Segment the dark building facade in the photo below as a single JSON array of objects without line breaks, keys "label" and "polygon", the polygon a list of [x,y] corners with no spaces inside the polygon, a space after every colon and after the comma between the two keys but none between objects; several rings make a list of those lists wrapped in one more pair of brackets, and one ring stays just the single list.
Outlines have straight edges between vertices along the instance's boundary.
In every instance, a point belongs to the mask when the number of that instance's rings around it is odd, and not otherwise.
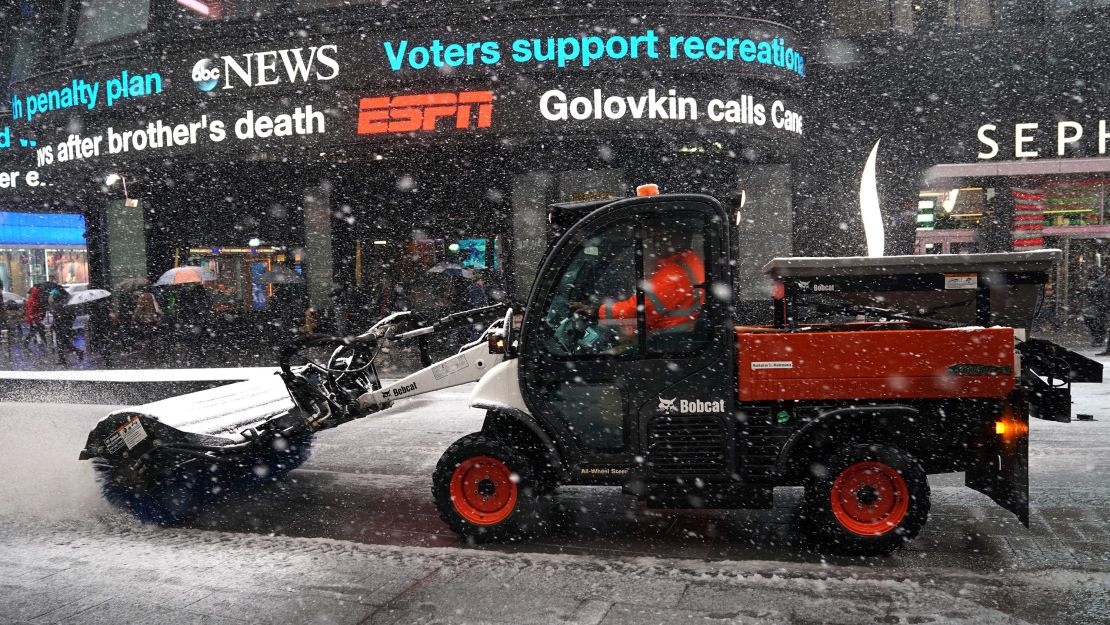
[{"label": "dark building facade", "polygon": [[57,0],[4,2],[0,14],[0,76],[9,87],[0,106],[1,199],[6,210],[80,213],[87,219],[90,281],[110,288],[187,263],[211,268],[234,306],[264,309],[269,293],[255,278],[278,263],[300,270],[315,306],[329,307],[339,286],[378,307],[458,308],[464,295],[435,276],[436,265],[457,264],[496,284],[509,300],[524,298],[549,234],[545,209],[550,202],[627,195],[638,183],[656,182],[666,191],[706,192],[728,202],[735,213],[742,266],[738,297],[759,317],[767,292],[758,269],[775,254],[833,255],[862,253],[861,174],[877,143],[875,184],[889,253],[1001,249],[1011,226],[1012,188],[1059,196],[1061,207],[1097,205],[1095,213],[1045,213],[1047,243],[1080,250],[1068,263],[1102,266],[1102,187],[1106,160],[1104,11],[1102,0],[832,0],[813,2],[479,2],[260,2],[221,0]]}]

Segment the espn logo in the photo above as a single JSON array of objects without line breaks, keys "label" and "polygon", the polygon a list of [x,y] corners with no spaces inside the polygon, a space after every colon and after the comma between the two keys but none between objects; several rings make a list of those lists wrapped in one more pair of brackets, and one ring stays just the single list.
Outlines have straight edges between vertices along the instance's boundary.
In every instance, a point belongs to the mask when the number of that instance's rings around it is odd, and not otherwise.
[{"label": "espn logo", "polygon": [[489,128],[492,121],[493,91],[466,91],[457,93],[442,93],[369,98],[361,98],[358,125],[358,134],[372,134],[423,131],[435,131],[441,119],[454,117],[456,129]]}]

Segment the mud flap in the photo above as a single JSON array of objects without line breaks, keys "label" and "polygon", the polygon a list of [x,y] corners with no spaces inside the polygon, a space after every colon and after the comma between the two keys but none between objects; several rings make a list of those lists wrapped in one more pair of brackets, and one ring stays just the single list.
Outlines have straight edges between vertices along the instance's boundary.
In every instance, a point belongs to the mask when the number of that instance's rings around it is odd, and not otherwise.
[{"label": "mud flap", "polygon": [[987,420],[980,434],[969,451],[971,455],[965,475],[965,485],[986,495],[1003,508],[1015,514],[1019,521],[1029,528],[1028,416],[1025,399],[1020,391],[1015,391],[1001,413],[996,418]]}]

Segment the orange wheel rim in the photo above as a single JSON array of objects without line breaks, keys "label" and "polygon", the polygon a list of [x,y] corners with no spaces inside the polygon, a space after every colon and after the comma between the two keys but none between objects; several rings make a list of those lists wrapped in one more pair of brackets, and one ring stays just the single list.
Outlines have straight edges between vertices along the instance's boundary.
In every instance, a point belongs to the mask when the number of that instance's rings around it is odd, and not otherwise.
[{"label": "orange wheel rim", "polygon": [[499,523],[508,517],[514,509],[517,501],[517,487],[510,469],[504,462],[488,456],[475,456],[462,461],[453,472],[450,483],[450,493],[455,510],[468,522],[479,525],[491,525]]},{"label": "orange wheel rim", "polygon": [[876,536],[885,534],[897,528],[903,521],[909,509],[910,497],[908,487],[904,479],[894,468],[882,463],[869,461],[854,464],[843,470],[834,482],[831,493],[831,509],[838,522],[846,529],[853,533],[864,536]]}]

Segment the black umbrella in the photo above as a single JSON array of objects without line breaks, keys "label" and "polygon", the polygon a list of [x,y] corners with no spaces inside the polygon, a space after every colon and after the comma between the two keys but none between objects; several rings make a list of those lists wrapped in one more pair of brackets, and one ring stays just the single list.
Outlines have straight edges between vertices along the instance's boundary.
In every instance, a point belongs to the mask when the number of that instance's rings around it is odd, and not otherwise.
[{"label": "black umbrella", "polygon": [[44,302],[48,300],[50,293],[55,290],[61,291],[66,301],[68,301],[69,294],[61,284],[53,281],[44,281],[33,285],[34,288],[38,288],[41,296]]}]

